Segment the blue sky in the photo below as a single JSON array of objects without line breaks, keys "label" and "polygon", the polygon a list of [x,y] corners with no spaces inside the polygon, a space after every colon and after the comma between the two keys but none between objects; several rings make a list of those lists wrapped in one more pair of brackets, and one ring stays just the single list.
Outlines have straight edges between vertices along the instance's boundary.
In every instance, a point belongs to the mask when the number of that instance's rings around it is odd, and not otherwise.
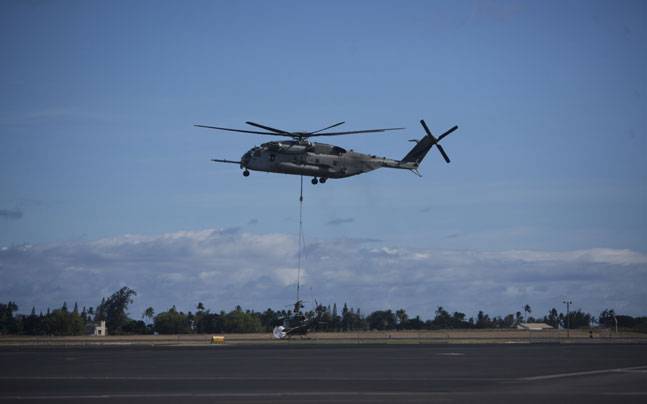
[{"label": "blue sky", "polygon": [[[435,151],[422,164],[423,179],[401,171],[382,170],[305,189],[305,240],[314,242],[371,239],[390,247],[461,251],[539,251],[562,252],[601,249],[647,253],[647,72],[647,4],[639,1],[455,2],[137,2],[6,2],[0,5],[0,93],[0,214],[0,244],[11,250],[23,244],[44,245],[86,242],[132,234],[148,236],[206,229],[224,229],[258,235],[296,235],[298,177],[256,173],[244,179],[236,166],[211,164],[209,158],[239,158],[249,147],[268,140],[259,136],[217,132],[191,127],[195,123],[243,128],[246,119],[289,130],[313,130],[344,119],[346,130],[405,125],[403,132],[335,138],[330,142],[369,153],[401,158],[412,145],[405,140],[424,134],[417,121],[423,117],[437,134],[457,123],[460,128],[443,142],[453,162],[447,166]],[[3,295],[28,301],[36,292],[3,290]],[[626,304],[633,311],[647,311],[645,297]],[[645,264],[635,260],[636,280],[644,280]]]}]

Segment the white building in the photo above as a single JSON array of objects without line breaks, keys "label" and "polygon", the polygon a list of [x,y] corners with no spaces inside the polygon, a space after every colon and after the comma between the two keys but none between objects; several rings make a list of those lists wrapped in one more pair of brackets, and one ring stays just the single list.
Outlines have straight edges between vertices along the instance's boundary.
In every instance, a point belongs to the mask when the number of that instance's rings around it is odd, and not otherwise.
[{"label": "white building", "polygon": [[108,332],[105,321],[100,321],[100,325],[96,326],[96,324],[94,330],[94,335],[97,336],[107,336]]}]

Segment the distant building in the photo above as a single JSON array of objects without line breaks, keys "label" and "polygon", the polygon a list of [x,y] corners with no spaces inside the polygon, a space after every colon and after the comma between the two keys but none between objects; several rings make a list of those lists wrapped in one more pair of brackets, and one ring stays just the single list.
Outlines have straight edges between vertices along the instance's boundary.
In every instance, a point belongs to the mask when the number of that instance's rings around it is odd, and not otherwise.
[{"label": "distant building", "polygon": [[550,324],[542,323],[520,323],[517,327],[517,329],[536,331],[540,331],[546,329],[551,329],[555,328],[549,325]]},{"label": "distant building", "polygon": [[96,324],[94,328],[94,334],[92,335],[99,336],[106,336],[108,335],[108,331],[106,326],[106,322],[104,321],[100,321],[100,324],[97,326]]}]

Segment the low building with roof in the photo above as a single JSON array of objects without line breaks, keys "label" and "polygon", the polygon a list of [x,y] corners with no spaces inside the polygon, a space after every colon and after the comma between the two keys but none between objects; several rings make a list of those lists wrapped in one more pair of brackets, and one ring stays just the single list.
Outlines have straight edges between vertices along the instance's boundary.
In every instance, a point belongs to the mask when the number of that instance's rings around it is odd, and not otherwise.
[{"label": "low building with roof", "polygon": [[553,329],[555,328],[550,325],[545,323],[520,323],[517,327],[517,329],[526,330],[536,331],[540,331],[546,329]]}]

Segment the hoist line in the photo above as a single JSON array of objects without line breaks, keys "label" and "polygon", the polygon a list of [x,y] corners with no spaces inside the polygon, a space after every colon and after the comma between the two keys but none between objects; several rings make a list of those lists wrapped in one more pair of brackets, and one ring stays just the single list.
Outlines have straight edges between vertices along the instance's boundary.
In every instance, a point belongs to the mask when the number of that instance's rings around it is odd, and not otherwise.
[{"label": "hoist line", "polygon": [[303,234],[303,222],[302,218],[303,204],[303,177],[301,174],[300,179],[300,186],[299,209],[299,218],[298,253],[298,263],[297,286],[297,294],[296,299],[298,303],[300,299],[300,278],[301,268],[302,254],[305,242]]}]

